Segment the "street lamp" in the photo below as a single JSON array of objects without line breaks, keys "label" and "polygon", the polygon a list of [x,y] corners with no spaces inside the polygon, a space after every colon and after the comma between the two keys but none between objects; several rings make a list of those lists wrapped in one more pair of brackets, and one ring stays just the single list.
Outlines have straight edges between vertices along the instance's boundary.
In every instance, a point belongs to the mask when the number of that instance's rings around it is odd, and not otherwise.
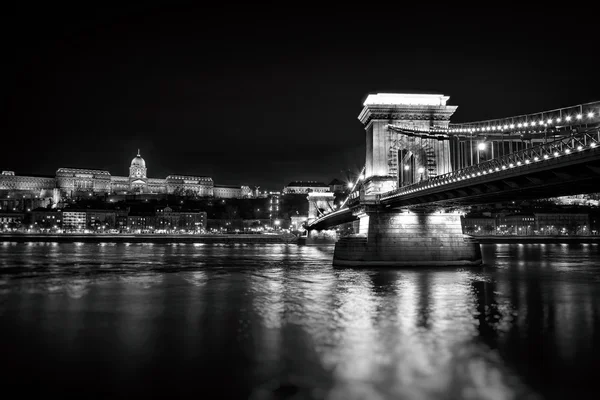
[{"label": "street lamp", "polygon": [[480,152],[485,151],[486,149],[486,143],[484,142],[479,142],[477,146],[478,151],[477,152],[477,163],[481,162],[480,161]]},{"label": "street lamp", "polygon": [[420,181],[424,180],[423,179],[424,168],[423,167],[419,167],[417,171],[420,175]]}]

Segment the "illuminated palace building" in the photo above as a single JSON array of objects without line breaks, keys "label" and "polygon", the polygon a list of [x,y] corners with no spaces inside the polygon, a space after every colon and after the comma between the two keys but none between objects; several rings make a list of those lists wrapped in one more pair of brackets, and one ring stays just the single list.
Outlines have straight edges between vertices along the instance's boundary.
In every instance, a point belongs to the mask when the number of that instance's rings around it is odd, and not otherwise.
[{"label": "illuminated palace building", "polygon": [[206,177],[175,175],[169,175],[164,179],[148,178],[146,162],[141,156],[138,149],[138,154],[132,160],[129,169],[129,176],[113,176],[107,171],[101,170],[66,168],[58,168],[55,177],[43,177],[21,176],[16,175],[11,171],[3,171],[0,177],[0,198],[6,202],[11,197],[16,200],[25,198],[36,199],[47,202],[51,200],[56,204],[62,198],[70,198],[85,195],[99,195],[106,194],[111,195],[134,194],[170,194],[193,195],[202,197],[236,198],[249,197],[252,193],[248,186],[222,186],[214,185],[212,178]]}]

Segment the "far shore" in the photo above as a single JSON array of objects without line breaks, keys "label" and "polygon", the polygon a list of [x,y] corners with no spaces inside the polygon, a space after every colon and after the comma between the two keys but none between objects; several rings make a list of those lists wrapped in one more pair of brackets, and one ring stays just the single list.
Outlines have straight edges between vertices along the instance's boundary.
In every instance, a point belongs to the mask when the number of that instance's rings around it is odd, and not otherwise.
[{"label": "far shore", "polygon": [[82,234],[72,233],[50,234],[10,233],[8,234],[0,234],[0,242],[16,242],[20,243],[29,242],[88,242],[99,243],[103,242],[130,243],[297,243],[298,238],[291,234],[124,234]]},{"label": "far shore", "polygon": [[[298,237],[292,234],[156,234],[132,234],[128,233],[112,234],[92,234],[70,233],[53,234],[29,233],[0,233],[0,242],[15,242],[19,243],[34,242],[57,242],[64,243],[81,242],[100,243],[104,242],[113,243],[271,243],[304,244],[306,237]],[[466,235],[474,241],[481,244],[556,243],[600,243],[600,235],[574,236],[475,236]]]},{"label": "far shore", "polygon": [[498,244],[525,243],[600,243],[600,235],[562,236],[507,236],[501,235],[495,236],[469,236],[476,242],[482,244],[489,244],[487,243]]}]

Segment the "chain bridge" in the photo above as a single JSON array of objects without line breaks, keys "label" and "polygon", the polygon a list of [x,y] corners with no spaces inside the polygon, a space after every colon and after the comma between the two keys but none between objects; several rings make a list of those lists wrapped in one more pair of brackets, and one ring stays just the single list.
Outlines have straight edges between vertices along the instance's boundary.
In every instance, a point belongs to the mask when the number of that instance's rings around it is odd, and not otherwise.
[{"label": "chain bridge", "polygon": [[600,191],[600,101],[518,116],[453,125],[449,120],[458,107],[445,104],[449,96],[414,94],[369,94],[359,118],[366,130],[366,163],[345,201],[338,209],[331,208],[332,193],[309,193],[310,210],[307,224],[308,238],[317,236],[342,223],[358,221],[358,228],[355,234],[340,238],[335,245],[333,265],[369,265],[378,266],[423,265],[476,265],[481,263],[481,253],[478,244],[462,233],[460,218],[471,205],[517,200],[535,199]]}]

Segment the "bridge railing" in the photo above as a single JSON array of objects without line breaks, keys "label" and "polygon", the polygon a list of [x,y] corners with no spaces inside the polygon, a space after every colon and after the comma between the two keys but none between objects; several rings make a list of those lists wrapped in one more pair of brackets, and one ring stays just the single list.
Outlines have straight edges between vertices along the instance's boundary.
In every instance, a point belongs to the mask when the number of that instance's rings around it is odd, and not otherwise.
[{"label": "bridge railing", "polygon": [[543,162],[555,158],[568,156],[573,153],[600,149],[600,128],[595,128],[579,133],[573,132],[568,136],[536,146],[531,147],[509,154],[445,174],[436,176],[426,180],[399,188],[379,195],[379,201],[443,185],[487,175],[514,168],[523,168],[535,163]]},{"label": "bridge railing", "polygon": [[600,120],[600,102],[598,101],[530,114],[526,114],[505,118],[465,123],[453,123],[449,124],[449,132],[454,134],[467,133],[478,133],[503,132],[518,131],[536,129],[543,129],[553,127],[566,127],[579,126],[587,124],[597,124]]}]

